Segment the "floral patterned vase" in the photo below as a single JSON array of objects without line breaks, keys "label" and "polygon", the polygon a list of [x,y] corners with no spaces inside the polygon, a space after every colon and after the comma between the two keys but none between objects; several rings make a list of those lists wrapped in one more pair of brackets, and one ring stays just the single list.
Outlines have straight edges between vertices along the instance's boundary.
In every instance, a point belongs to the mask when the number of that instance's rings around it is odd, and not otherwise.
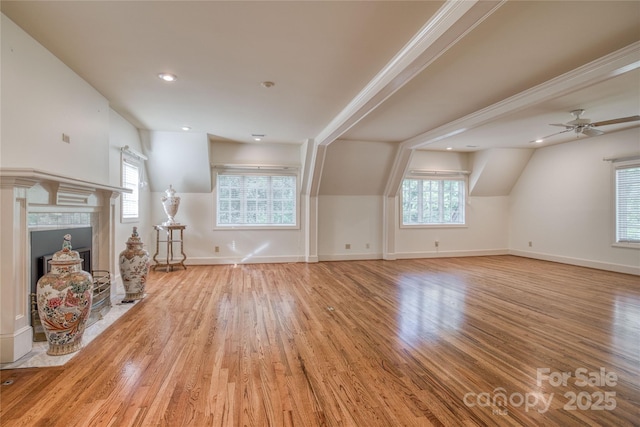
[{"label": "floral patterned vase", "polygon": [[181,198],[175,195],[176,193],[170,184],[169,187],[165,192],[165,196],[161,199],[165,213],[167,214],[168,218],[162,225],[174,225],[178,224],[174,218],[177,213],[180,203]]},{"label": "floral patterned vase", "polygon": [[119,266],[121,275],[126,293],[125,300],[138,300],[144,297],[145,286],[150,266],[150,260],[148,252],[143,249],[143,243],[140,238],[137,231],[137,227],[133,227],[132,234],[126,243],[126,249],[119,254]]},{"label": "floral patterned vase", "polygon": [[67,234],[64,238],[62,249],[54,254],[50,262],[51,271],[38,280],[36,293],[38,305],[38,311],[49,345],[47,355],[63,355],[78,351],[82,345],[82,338],[91,307],[93,294],[93,280],[91,274],[82,270],[82,261],[77,251],[73,251],[71,245],[71,236]]}]

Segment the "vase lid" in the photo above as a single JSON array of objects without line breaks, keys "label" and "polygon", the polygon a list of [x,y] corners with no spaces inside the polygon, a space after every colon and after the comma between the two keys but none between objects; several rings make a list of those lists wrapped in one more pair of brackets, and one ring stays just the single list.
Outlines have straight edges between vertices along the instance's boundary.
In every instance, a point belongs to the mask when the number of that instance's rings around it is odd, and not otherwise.
[{"label": "vase lid", "polygon": [[175,195],[176,191],[172,188],[172,185],[169,185],[169,187],[165,192],[167,196],[167,197],[171,197]]},{"label": "vase lid", "polygon": [[78,252],[72,250],[71,241],[71,234],[66,234],[63,239],[62,249],[54,254],[51,261],[52,264],[64,264],[75,263],[82,262]]},{"label": "vase lid", "polygon": [[140,244],[144,243],[141,240],[137,231],[137,227],[134,226],[132,232],[132,233],[127,242],[127,245],[131,245]]}]

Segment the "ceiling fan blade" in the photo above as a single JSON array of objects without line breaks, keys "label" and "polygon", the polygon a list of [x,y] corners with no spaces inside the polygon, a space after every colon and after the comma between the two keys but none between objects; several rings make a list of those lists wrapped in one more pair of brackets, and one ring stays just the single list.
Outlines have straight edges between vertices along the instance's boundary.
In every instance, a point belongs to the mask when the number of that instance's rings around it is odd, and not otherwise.
[{"label": "ceiling fan blade", "polygon": [[583,129],[581,133],[587,136],[592,137],[601,135],[605,133],[603,131],[589,127],[588,127],[584,129]]},{"label": "ceiling fan blade", "polygon": [[557,126],[564,127],[568,129],[573,128],[573,126],[565,124],[557,123],[551,123],[553,124],[548,124],[552,126]]},{"label": "ceiling fan blade", "polygon": [[597,122],[590,124],[593,126],[601,126],[615,124],[630,122],[635,121],[639,121],[640,119],[640,115],[634,115],[636,116],[632,116],[621,118]]},{"label": "ceiling fan blade", "polygon": [[533,143],[537,141],[542,141],[546,140],[551,137],[568,132],[572,131],[575,129],[572,127],[559,132],[548,135],[544,137],[540,138],[536,140],[528,141],[531,143]]}]

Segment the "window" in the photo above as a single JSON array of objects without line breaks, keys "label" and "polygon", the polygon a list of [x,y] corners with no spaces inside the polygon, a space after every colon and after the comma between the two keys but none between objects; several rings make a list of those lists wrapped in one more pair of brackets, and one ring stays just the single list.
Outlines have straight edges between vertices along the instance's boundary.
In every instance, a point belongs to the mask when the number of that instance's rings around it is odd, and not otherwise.
[{"label": "window", "polygon": [[293,227],[297,226],[297,179],[295,175],[263,175],[226,173],[217,175],[217,216],[216,225],[222,227],[232,227],[243,226],[254,227],[258,226]]},{"label": "window", "polygon": [[640,162],[626,162],[615,167],[615,194],[616,228],[616,243],[631,244],[640,244]]},{"label": "window", "polygon": [[429,179],[404,179],[402,186],[402,225],[465,225],[465,179],[439,179],[431,178]]},{"label": "window", "polygon": [[140,164],[136,161],[123,156],[122,161],[122,187],[127,188],[132,190],[132,193],[123,193],[121,196],[121,218],[122,222],[132,222],[138,220],[139,214],[139,194],[140,172]]}]

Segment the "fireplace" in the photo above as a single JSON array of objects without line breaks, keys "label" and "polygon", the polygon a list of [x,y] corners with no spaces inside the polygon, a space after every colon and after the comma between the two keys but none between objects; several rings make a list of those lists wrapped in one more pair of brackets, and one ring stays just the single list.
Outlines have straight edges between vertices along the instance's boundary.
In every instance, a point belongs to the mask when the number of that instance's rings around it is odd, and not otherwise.
[{"label": "fireplace", "polygon": [[[0,259],[0,292],[2,296],[0,316],[0,363],[13,362],[31,351],[34,333],[31,298],[34,282],[37,283],[38,267],[44,272],[42,257],[50,256],[61,247],[62,239],[54,238],[56,246],[38,254],[32,252],[31,232],[53,231],[64,233],[63,229],[71,229],[73,250],[87,249],[84,268],[92,270],[105,306],[110,302],[111,287],[115,286],[108,272],[117,268],[114,252],[115,221],[117,197],[127,189],[75,179],[39,170],[23,168],[0,168],[0,200],[1,250],[3,255]],[[80,234],[87,232],[90,239],[85,243],[80,240]]]}]

